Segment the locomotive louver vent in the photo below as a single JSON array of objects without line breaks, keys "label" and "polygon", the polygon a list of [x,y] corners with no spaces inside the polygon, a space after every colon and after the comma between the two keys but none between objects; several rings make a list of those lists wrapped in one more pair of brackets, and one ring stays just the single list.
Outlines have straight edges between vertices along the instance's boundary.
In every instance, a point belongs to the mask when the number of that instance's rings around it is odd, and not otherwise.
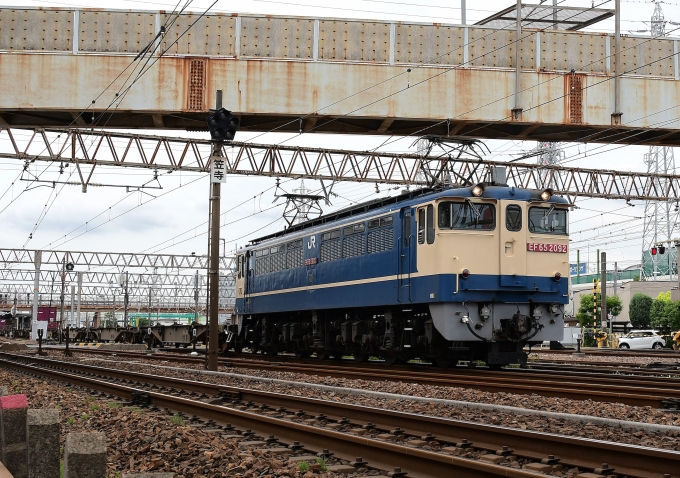
[{"label": "locomotive louver vent", "polygon": [[321,262],[327,262],[335,260],[340,259],[341,255],[340,244],[339,238],[334,240],[326,241],[321,244]]},{"label": "locomotive louver vent", "polygon": [[342,254],[344,258],[354,257],[359,256],[364,254],[364,245],[365,239],[363,234],[360,234],[348,237],[343,240],[343,252]]},{"label": "locomotive louver vent", "polygon": [[390,250],[392,249],[394,240],[393,239],[393,229],[383,229],[376,231],[368,233],[368,253],[375,253]]},{"label": "locomotive louver vent", "polygon": [[287,268],[289,269],[299,267],[303,265],[303,249],[296,249],[287,253]]}]

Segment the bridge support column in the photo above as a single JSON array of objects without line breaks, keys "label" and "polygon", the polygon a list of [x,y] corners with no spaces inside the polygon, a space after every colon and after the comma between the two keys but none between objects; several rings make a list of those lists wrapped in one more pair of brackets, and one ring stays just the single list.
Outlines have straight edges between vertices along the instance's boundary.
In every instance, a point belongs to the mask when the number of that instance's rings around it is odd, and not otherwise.
[{"label": "bridge support column", "polygon": [[515,80],[515,91],[514,106],[512,110],[512,115],[514,120],[519,120],[521,117],[522,109],[520,99],[520,78],[521,74],[520,55],[520,49],[522,29],[521,22],[522,24],[522,19],[521,15],[522,5],[521,0],[517,0],[516,15],[517,20],[516,25],[515,60],[516,73]]},{"label": "bridge support column", "polygon": [[618,125],[622,124],[622,114],[620,101],[621,97],[621,74],[622,74],[620,53],[621,47],[620,20],[620,0],[615,0],[615,79],[614,77],[615,85],[615,110],[612,114],[612,119],[611,123],[614,125]]}]

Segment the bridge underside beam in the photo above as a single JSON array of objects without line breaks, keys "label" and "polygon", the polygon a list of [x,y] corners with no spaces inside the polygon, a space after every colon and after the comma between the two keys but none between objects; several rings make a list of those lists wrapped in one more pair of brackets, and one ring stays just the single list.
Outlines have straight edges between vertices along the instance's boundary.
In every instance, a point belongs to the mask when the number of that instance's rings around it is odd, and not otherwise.
[{"label": "bridge underside beam", "polygon": [[[572,75],[555,72],[529,70],[522,72],[520,101],[523,111],[515,120],[511,112],[514,105],[514,71],[510,69],[422,67],[405,74],[403,66],[350,63],[241,59],[162,57],[125,95],[115,96],[125,77],[113,81],[132,59],[128,56],[100,54],[92,55],[13,53],[0,55],[0,123],[16,127],[40,127],[89,126],[113,128],[166,129],[207,131],[204,121],[218,88],[224,91],[223,105],[241,117],[241,131],[261,131],[412,135],[425,134],[452,135],[496,139],[596,142],[680,146],[680,133],[677,110],[680,105],[680,81],[669,78],[632,76],[622,78],[623,125],[613,127],[611,116],[614,109],[614,81],[610,76],[599,74]],[[195,83],[197,68],[205,74]],[[98,96],[112,81],[114,85]]]}]

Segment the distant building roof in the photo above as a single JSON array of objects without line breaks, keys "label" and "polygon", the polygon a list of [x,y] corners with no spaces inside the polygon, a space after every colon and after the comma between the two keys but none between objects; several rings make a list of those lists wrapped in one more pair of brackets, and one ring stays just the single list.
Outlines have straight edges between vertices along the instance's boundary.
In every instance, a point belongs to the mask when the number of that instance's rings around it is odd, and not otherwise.
[{"label": "distant building roof", "polygon": [[[614,16],[614,10],[590,8],[544,5],[522,4],[521,10],[522,28],[552,29],[576,31],[603,20]],[[476,23],[476,25],[483,25],[498,28],[504,28],[511,29],[515,28],[517,19],[516,12],[516,5],[513,5]]]}]

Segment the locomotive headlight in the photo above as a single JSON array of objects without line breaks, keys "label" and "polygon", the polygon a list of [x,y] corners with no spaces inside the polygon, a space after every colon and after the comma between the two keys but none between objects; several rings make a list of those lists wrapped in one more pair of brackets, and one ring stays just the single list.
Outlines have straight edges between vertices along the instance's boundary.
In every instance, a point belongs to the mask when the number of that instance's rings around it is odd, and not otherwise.
[{"label": "locomotive headlight", "polygon": [[552,195],[552,191],[549,189],[545,189],[541,194],[541,199],[546,202],[549,201]]},{"label": "locomotive headlight", "polygon": [[472,193],[475,197],[479,197],[483,194],[484,190],[484,188],[480,183],[472,188]]}]

